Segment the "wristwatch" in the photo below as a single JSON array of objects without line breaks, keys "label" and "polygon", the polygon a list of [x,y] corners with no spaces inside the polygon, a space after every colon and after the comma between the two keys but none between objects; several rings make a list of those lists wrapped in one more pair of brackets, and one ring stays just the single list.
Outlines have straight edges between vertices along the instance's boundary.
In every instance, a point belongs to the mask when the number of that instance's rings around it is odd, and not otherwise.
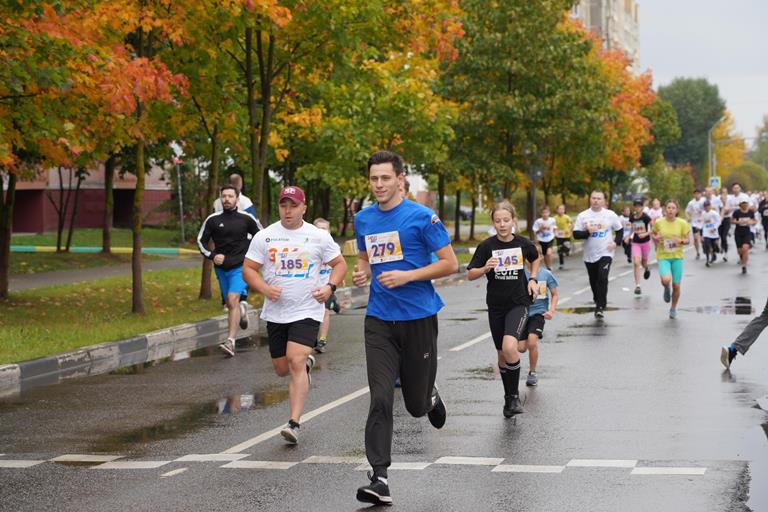
[{"label": "wristwatch", "polygon": [[337,291],[337,286],[331,283],[328,283],[332,291],[332,293],[335,293],[336,289]]}]

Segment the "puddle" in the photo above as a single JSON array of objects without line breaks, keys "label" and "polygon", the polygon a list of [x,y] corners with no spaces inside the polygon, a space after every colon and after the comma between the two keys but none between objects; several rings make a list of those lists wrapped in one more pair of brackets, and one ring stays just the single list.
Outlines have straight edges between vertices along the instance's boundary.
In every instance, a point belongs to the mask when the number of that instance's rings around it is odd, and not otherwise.
[{"label": "puddle", "polygon": [[270,406],[281,403],[289,398],[289,394],[288,389],[282,389],[278,390],[268,391],[253,394],[233,395],[225,398],[219,399],[216,403],[219,415],[232,414],[236,414],[241,412]]},{"label": "puddle", "polygon": [[[471,378],[486,380],[494,380],[499,374],[499,370],[497,365],[490,365],[481,367],[467,369],[465,372]],[[459,380],[463,377],[460,377],[454,380]]]},{"label": "puddle", "polygon": [[[579,306],[577,307],[570,307],[558,308],[556,310],[564,313],[575,314],[594,314],[594,307],[588,306]],[[614,307],[610,306],[603,309],[608,312],[612,311],[618,311],[623,308]]]},{"label": "puddle", "polygon": [[444,320],[457,321],[463,321],[461,322],[470,321],[478,320],[478,318],[476,317],[461,317],[457,318],[448,318]]},{"label": "puddle", "polygon": [[693,312],[701,314],[722,315],[748,315],[750,316],[755,314],[751,299],[748,297],[737,296],[737,297],[721,300],[721,305],[707,306],[701,306],[690,308],[681,308],[681,310]]}]

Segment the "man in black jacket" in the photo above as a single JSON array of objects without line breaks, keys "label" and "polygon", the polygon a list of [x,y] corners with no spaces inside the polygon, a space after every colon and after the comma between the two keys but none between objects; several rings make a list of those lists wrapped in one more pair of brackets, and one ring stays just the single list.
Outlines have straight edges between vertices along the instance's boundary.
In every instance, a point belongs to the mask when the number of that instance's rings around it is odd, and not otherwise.
[{"label": "man in black jacket", "polygon": [[[247,286],[242,276],[242,265],[252,237],[259,231],[259,224],[251,214],[237,209],[239,192],[233,185],[226,185],[220,188],[220,198],[223,210],[212,214],[204,221],[198,235],[198,247],[203,256],[213,261],[222,296],[222,303],[226,304],[228,312],[228,336],[226,341],[219,346],[230,358],[235,352],[235,341],[238,325],[243,329],[247,328]],[[208,249],[209,240],[213,240],[215,246],[213,250]]]}]

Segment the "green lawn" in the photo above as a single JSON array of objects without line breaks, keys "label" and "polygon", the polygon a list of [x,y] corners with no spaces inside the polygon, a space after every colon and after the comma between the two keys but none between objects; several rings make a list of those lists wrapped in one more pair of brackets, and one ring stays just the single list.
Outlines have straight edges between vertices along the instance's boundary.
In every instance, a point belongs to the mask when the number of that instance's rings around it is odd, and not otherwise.
[{"label": "green lawn", "polygon": [[[19,275],[34,274],[46,272],[99,267],[123,264],[131,261],[131,254],[108,254],[58,253],[10,253],[10,275]],[[161,259],[163,256],[149,255],[143,255],[142,261],[151,261]]]},{"label": "green lawn", "polygon": [[[142,316],[131,314],[131,300],[130,277],[100,279],[82,284],[32,290],[12,293],[11,298],[0,303],[0,364],[20,361],[63,352],[102,342],[123,339],[163,328],[200,320],[223,314],[214,277],[213,282],[214,298],[208,301],[198,300],[200,268],[147,272],[144,276],[144,289],[146,314]],[[260,306],[262,297],[253,294],[250,301],[256,308]]]},{"label": "green lawn", "polygon": [[[150,227],[145,227],[142,231],[142,242],[144,247],[179,247],[179,231]],[[98,228],[84,228],[74,230],[72,246],[101,247],[102,243],[102,230]],[[56,232],[35,235],[13,235],[11,241],[12,245],[56,246]],[[132,231],[128,229],[113,229],[112,234],[112,247],[132,247]]]}]

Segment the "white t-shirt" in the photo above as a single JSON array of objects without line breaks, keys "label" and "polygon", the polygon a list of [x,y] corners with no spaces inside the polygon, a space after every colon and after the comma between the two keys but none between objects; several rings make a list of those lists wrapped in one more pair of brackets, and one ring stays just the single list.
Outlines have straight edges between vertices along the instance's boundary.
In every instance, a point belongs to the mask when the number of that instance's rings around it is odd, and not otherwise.
[{"label": "white t-shirt", "polygon": [[661,208],[649,208],[647,212],[646,211],[647,215],[651,218],[651,224],[655,223],[655,221],[663,216],[663,209]]},{"label": "white t-shirt", "polygon": [[630,218],[623,215],[619,215],[619,220],[622,226],[623,230],[623,236],[625,239],[628,237],[632,230],[632,225],[629,219]]},{"label": "white t-shirt", "polygon": [[708,199],[704,198],[709,201],[711,205],[713,210],[717,210],[718,212],[719,213],[723,206],[723,204],[719,196],[715,195],[714,195]]},{"label": "white t-shirt", "polygon": [[702,225],[701,216],[703,212],[703,202],[706,200],[702,197],[697,200],[696,198],[691,199],[686,207],[685,211],[690,217],[690,222],[691,226],[701,230]]},{"label": "white t-shirt", "polygon": [[718,239],[719,237],[718,228],[721,222],[720,213],[713,207],[709,212],[703,211],[701,216],[702,224],[702,234],[704,238],[713,239]]},{"label": "white t-shirt", "polygon": [[278,221],[257,233],[252,240],[248,251],[245,257],[262,265],[261,270],[264,280],[270,285],[276,285],[282,288],[281,296],[276,302],[265,298],[261,318],[271,322],[284,324],[308,318],[321,322],[324,316],[324,305],[316,301],[311,294],[312,290],[328,282],[320,274],[321,267],[341,254],[339,247],[328,232],[306,222],[298,229],[288,230]]},{"label": "white t-shirt", "polygon": [[744,193],[742,192],[737,195],[728,195],[726,200],[724,213],[722,217],[730,218],[735,210],[739,208],[739,204],[743,201],[747,201],[751,206],[750,198]]},{"label": "white t-shirt", "polygon": [[614,242],[614,231],[622,230],[623,226],[615,212],[604,208],[597,212],[590,208],[580,213],[575,220],[574,231],[587,231],[589,226],[596,226],[598,230],[590,235],[584,242],[583,249],[583,260],[589,263],[597,261],[604,256],[613,257],[613,250],[609,250],[609,244]]},{"label": "white t-shirt", "polygon": [[[552,241],[555,237],[556,222],[554,218],[551,217],[547,219],[539,218],[534,222],[533,229],[534,232],[538,241],[546,243]],[[542,232],[538,230],[542,228]]]}]

